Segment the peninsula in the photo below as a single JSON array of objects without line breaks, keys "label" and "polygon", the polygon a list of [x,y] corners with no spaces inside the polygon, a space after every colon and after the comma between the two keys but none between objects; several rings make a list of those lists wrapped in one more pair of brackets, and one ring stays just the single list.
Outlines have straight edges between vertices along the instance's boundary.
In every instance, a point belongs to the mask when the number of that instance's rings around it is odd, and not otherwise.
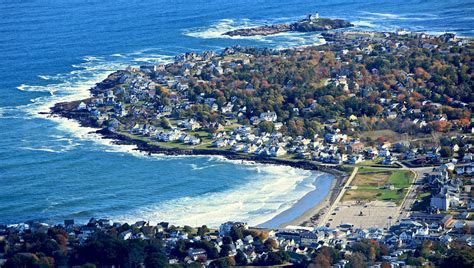
[{"label": "peninsula", "polygon": [[[219,52],[189,53],[177,56],[174,62],[167,64],[136,66],[117,71],[91,89],[91,98],[56,105],[52,109],[53,114],[77,120],[83,125],[102,129],[100,133],[124,143],[136,144],[139,149],[150,153],[220,155],[228,158],[287,165],[308,169],[345,164],[353,165],[364,162],[379,166],[394,167],[400,159],[410,166],[441,162],[451,155],[449,148],[434,149],[443,133],[459,134],[471,132],[472,81],[467,68],[455,68],[456,65],[469,66],[472,47],[470,40],[458,39],[453,35],[431,36],[426,34],[342,32],[324,34],[328,43],[322,46],[282,50],[233,47]],[[438,136],[438,140],[426,139],[426,135]],[[390,142],[396,143],[395,148],[385,145]],[[437,68],[445,72],[442,76]]]},{"label": "peninsula", "polygon": [[250,36],[263,35],[263,36],[276,34],[289,31],[304,32],[325,31],[342,28],[345,28],[353,26],[350,22],[340,19],[320,18],[318,12],[314,15],[308,15],[305,19],[292,23],[279,24],[271,25],[267,25],[250,28],[245,28],[229,31],[224,33],[223,35],[234,36]]}]

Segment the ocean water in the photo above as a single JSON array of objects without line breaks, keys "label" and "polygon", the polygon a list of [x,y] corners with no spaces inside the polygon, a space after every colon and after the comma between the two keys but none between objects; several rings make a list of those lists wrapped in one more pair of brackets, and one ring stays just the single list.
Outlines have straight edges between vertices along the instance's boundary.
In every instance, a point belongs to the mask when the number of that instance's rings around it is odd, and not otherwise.
[{"label": "ocean water", "polygon": [[[252,1],[248,0],[220,1],[114,1],[18,0],[0,2],[0,223],[12,223],[35,219],[53,223],[68,218],[84,221],[92,217],[106,217],[122,221],[149,220],[153,222],[169,221],[175,224],[208,225],[215,226],[226,220],[244,220],[254,225],[263,223],[282,213],[287,221],[301,212],[290,207],[302,199],[307,207],[309,192],[315,201],[327,194],[331,179],[323,174],[284,167],[268,166],[228,161],[218,157],[184,157],[146,156],[133,150],[132,146],[116,146],[92,133],[93,129],[79,128],[75,122],[43,115],[54,103],[88,96],[88,89],[113,71],[133,64],[168,62],[177,54],[190,51],[217,50],[237,44],[278,48],[324,44],[318,33],[286,33],[268,37],[233,38],[220,36],[223,32],[241,27],[291,21],[301,18],[306,14],[317,11],[324,17],[343,18],[352,21],[358,30],[391,31],[401,28],[432,33],[455,32],[462,36],[472,37],[474,33],[474,1],[396,1],[392,0],[356,1]],[[270,224],[282,223],[274,220]]]}]

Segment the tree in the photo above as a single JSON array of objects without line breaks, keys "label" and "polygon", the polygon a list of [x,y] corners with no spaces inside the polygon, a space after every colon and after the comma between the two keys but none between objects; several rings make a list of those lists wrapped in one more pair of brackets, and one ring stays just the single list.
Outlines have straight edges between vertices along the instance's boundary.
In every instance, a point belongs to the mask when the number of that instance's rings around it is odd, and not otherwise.
[{"label": "tree", "polygon": [[224,258],[220,258],[212,262],[211,261],[210,267],[213,268],[221,268],[235,266],[236,264],[236,263],[233,258],[227,257],[222,257]]},{"label": "tree", "polygon": [[59,249],[59,247],[58,243],[54,240],[49,240],[41,244],[39,251],[44,253],[49,256],[50,256],[54,253],[53,252]]},{"label": "tree", "polygon": [[38,265],[39,263],[39,259],[35,254],[27,253],[22,254],[18,253],[17,253],[7,260],[5,267],[9,268],[24,267],[34,267]]},{"label": "tree", "polygon": [[225,236],[222,238],[223,244],[232,244],[233,242],[232,238],[229,236]]},{"label": "tree", "polygon": [[441,267],[474,267],[474,249],[468,246],[462,246],[460,247],[453,247],[448,254],[448,255],[441,265]]},{"label": "tree", "polygon": [[165,254],[159,253],[153,253],[148,256],[145,259],[144,264],[145,262],[145,267],[149,268],[160,267],[168,267],[169,265],[169,261]]},{"label": "tree", "polygon": [[220,255],[220,256],[225,257],[226,257],[230,254],[229,253],[232,249],[232,247],[228,244],[223,244],[221,248]]},{"label": "tree", "polygon": [[191,234],[192,233],[194,229],[191,227],[187,225],[185,225],[183,229],[184,231],[185,232],[189,234]]},{"label": "tree", "polygon": [[246,255],[240,250],[238,250],[236,256],[235,255],[235,260],[237,265],[247,265],[248,263]]},{"label": "tree", "polygon": [[165,129],[171,129],[171,125],[168,119],[163,117],[160,122],[160,126]]},{"label": "tree", "polygon": [[353,254],[348,258],[349,262],[347,267],[350,268],[363,268],[367,267],[367,265],[365,261],[365,258],[363,254],[359,252],[357,252]]},{"label": "tree", "polygon": [[313,261],[312,262],[309,266],[309,267],[314,268],[322,268],[331,267],[331,263],[329,259],[325,255],[321,254],[317,254]]},{"label": "tree", "polygon": [[197,234],[202,237],[203,236],[207,233],[209,232],[209,228],[205,225],[202,225],[204,226],[198,227]]},{"label": "tree", "polygon": [[182,257],[186,256],[187,252],[186,243],[184,240],[178,240],[175,247],[174,247],[172,252],[174,256]]},{"label": "tree", "polygon": [[259,128],[261,132],[272,133],[274,130],[274,124],[272,122],[268,121],[263,121],[259,124]]},{"label": "tree", "polygon": [[409,265],[415,266],[419,266],[423,265],[423,263],[424,259],[421,257],[416,258],[414,257],[408,257],[407,260],[406,264]]},{"label": "tree", "polygon": [[282,251],[274,252],[272,251],[267,254],[267,257],[264,262],[264,265],[279,265],[284,263],[288,261],[289,260],[289,256],[287,252],[286,251]]},{"label": "tree", "polygon": [[443,157],[451,157],[453,154],[453,152],[451,148],[447,146],[442,146],[439,152],[442,158]]}]

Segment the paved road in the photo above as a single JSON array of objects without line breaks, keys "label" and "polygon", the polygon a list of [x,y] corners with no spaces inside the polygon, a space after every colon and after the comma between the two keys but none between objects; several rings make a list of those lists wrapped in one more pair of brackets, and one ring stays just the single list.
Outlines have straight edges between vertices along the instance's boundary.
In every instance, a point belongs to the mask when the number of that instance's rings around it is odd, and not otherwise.
[{"label": "paved road", "polygon": [[405,198],[400,207],[400,213],[399,211],[398,221],[402,219],[408,218],[410,215],[411,208],[415,202],[416,200],[416,194],[423,186],[418,183],[423,180],[425,172],[426,173],[431,173],[433,168],[434,167],[422,167],[420,168],[414,168],[408,169],[415,173],[415,177],[413,182],[410,186],[408,190],[408,192]]}]

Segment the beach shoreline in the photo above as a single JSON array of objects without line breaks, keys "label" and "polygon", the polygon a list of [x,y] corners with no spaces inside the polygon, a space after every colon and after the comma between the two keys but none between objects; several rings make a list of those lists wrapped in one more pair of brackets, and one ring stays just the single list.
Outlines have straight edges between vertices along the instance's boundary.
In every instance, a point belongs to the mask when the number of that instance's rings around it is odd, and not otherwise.
[{"label": "beach shoreline", "polygon": [[[111,143],[117,145],[132,145],[136,147],[133,150],[149,155],[184,156],[219,156],[225,158],[226,160],[247,162],[259,164],[265,164],[290,167],[305,170],[321,172],[323,176],[330,177],[332,181],[324,193],[324,197],[317,200],[308,207],[308,203],[304,204],[307,208],[303,209],[300,208],[302,200],[310,198],[321,194],[321,189],[317,187],[309,192],[289,208],[273,217],[269,220],[257,225],[260,226],[272,221],[277,221],[281,222],[270,229],[276,229],[291,225],[310,226],[317,226],[317,221],[330,205],[340,191],[340,187],[347,176],[345,172],[338,170],[331,166],[326,166],[303,160],[290,160],[271,158],[245,154],[241,154],[231,151],[204,149],[194,149],[166,148],[151,144],[147,142],[132,138],[119,133],[113,132],[105,128],[91,132],[98,135],[102,139],[106,139],[111,140]],[[54,109],[50,116],[58,116],[62,118],[76,121],[82,127],[95,128],[97,127],[77,117],[73,114],[55,113]],[[293,215],[289,221],[283,221],[279,219],[291,210],[299,210],[298,215]]]},{"label": "beach shoreline", "polygon": [[310,219],[317,214],[321,206],[336,184],[336,175],[326,172],[321,172],[313,175],[317,176],[313,184],[316,188],[306,193],[289,208],[276,215],[271,219],[258,225],[258,227],[276,229],[294,225],[311,226]]},{"label": "beach shoreline", "polygon": [[[346,173],[335,169],[331,169],[326,171],[327,176],[331,176],[332,180],[328,190],[324,197],[323,197],[313,206],[302,214],[290,221],[284,223],[279,226],[280,228],[284,228],[288,226],[297,226],[314,227],[318,226],[319,221],[325,213],[327,213],[329,208],[336,198],[341,190],[344,183],[348,176]],[[317,191],[318,189],[313,190]],[[310,192],[308,195],[312,193]]]},{"label": "beach shoreline", "polygon": [[102,129],[95,132],[106,139],[112,139],[114,144],[123,145],[134,145],[138,147],[134,149],[151,155],[156,154],[174,156],[184,155],[185,156],[219,156],[229,160],[235,161],[237,160],[259,164],[264,164],[284,166],[305,170],[321,172],[323,176],[331,177],[331,182],[325,193],[323,198],[318,200],[308,208],[289,221],[281,221],[280,218],[284,217],[286,213],[292,210],[301,210],[302,200],[309,198],[320,193],[321,189],[317,188],[309,192],[289,208],[263,223],[256,225],[263,227],[268,223],[276,221],[281,223],[270,227],[270,229],[278,229],[293,225],[313,227],[317,227],[319,220],[327,211],[342,189],[343,185],[349,174],[346,173],[333,167],[324,166],[302,160],[296,161],[262,157],[244,154],[239,154],[232,151],[222,151],[199,149],[191,149],[165,148],[150,144],[146,142],[130,138],[120,134],[112,132],[106,129]]}]

